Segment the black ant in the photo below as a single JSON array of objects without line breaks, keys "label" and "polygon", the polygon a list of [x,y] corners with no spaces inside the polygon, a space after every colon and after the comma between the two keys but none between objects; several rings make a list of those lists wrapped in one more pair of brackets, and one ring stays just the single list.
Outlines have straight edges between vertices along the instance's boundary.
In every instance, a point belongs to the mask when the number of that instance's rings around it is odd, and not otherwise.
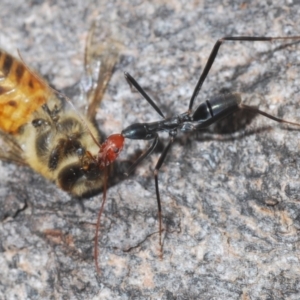
[{"label": "black ant", "polygon": [[159,139],[158,132],[163,131],[168,132],[170,139],[167,145],[164,149],[155,167],[154,172],[155,186],[158,209],[160,242],[160,247],[162,247],[161,237],[162,227],[162,215],[161,204],[158,181],[158,173],[164,161],[169,150],[177,135],[178,131],[187,132],[193,132],[207,127],[225,117],[226,117],[239,110],[245,110],[260,114],[277,122],[300,126],[300,123],[291,122],[275,117],[254,107],[248,106],[241,103],[241,95],[237,93],[231,93],[218,95],[203,102],[192,113],[193,104],[214,62],[220,47],[224,41],[262,41],[285,40],[293,40],[300,39],[300,36],[288,37],[256,37],[241,36],[237,37],[223,37],[216,42],[211,52],[208,60],[200,77],[189,102],[188,111],[174,117],[166,118],[159,108],[132,76],[125,72],[125,77],[130,86],[133,86],[147,101],[164,120],[148,123],[138,123],[130,125],[122,131],[122,135],[127,139],[153,140],[152,144],[133,164],[128,170],[128,174],[145,158],[153,151],[157,144]]}]

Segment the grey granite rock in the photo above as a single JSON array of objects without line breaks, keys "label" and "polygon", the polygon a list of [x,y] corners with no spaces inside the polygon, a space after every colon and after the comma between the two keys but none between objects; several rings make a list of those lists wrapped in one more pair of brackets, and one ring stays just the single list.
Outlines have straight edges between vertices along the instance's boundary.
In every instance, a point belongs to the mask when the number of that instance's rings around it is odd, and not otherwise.
[{"label": "grey granite rock", "polygon": [[[83,201],[84,211],[77,201],[28,168],[0,162],[0,299],[300,299],[299,260],[300,196],[298,142],[299,130],[286,127],[260,116],[238,114],[206,131],[193,135],[179,136],[159,174],[159,180],[163,208],[164,238],[163,259],[159,259],[157,212],[153,175],[153,169],[160,153],[156,152],[135,170],[134,174],[110,187],[99,241],[101,275],[96,275],[93,256],[93,243],[96,218],[102,194]],[[102,131],[108,134],[119,131],[135,121],[156,121],[160,116],[136,93],[132,93],[123,77],[124,70],[130,72],[156,101],[167,115],[185,112],[194,87],[212,48],[218,38],[231,35],[270,36],[300,35],[300,8],[296,1],[277,1],[276,5],[270,1],[246,2],[234,1],[114,1],[14,1],[2,0],[0,12],[0,46],[14,54],[19,50],[28,65],[38,70],[54,86],[72,96],[77,93],[77,85],[82,75],[85,39],[92,21],[98,17],[106,27],[118,25],[124,37],[124,53],[114,73],[97,118]],[[221,47],[220,53],[197,99],[198,103],[220,92],[235,91],[243,93],[244,101],[277,116],[300,121],[299,93],[300,46],[277,42],[270,43],[228,42]],[[148,146],[148,142],[128,141],[119,161],[132,158]],[[168,137],[164,134],[161,141],[166,144]]]}]

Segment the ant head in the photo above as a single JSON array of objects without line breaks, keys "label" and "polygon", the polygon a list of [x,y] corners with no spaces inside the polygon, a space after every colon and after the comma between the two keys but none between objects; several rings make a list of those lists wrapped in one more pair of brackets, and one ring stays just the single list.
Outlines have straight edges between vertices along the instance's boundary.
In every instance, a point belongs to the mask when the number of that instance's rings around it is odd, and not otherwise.
[{"label": "ant head", "polygon": [[123,135],[119,134],[113,134],[108,137],[101,146],[99,152],[99,160],[102,166],[104,167],[109,165],[116,160],[118,156],[122,150],[124,145],[124,141],[125,139]]}]

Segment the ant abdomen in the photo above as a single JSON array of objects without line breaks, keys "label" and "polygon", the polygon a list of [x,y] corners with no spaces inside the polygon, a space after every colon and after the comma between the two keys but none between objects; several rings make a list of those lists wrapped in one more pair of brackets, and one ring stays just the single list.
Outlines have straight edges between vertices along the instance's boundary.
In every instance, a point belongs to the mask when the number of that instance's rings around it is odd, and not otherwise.
[{"label": "ant abdomen", "polygon": [[[241,102],[242,101],[240,93],[230,93],[228,94],[221,94],[214,97],[200,104],[196,109],[192,116],[193,121],[199,122],[199,125],[203,128],[208,126],[223,118],[232,113],[238,110]],[[186,130],[180,129],[184,132]],[[197,124],[196,126],[195,131],[197,128]]]}]

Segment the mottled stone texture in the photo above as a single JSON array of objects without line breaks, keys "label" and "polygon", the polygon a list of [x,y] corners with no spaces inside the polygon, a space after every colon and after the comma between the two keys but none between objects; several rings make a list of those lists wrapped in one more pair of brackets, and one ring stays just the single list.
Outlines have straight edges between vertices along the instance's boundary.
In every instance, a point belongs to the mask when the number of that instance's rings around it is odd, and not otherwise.
[{"label": "mottled stone texture", "polygon": [[[159,259],[157,212],[153,175],[153,169],[160,153],[155,151],[129,178],[110,186],[99,243],[101,275],[96,275],[93,256],[93,242],[96,218],[102,195],[83,201],[84,209],[72,198],[29,169],[4,162],[0,162],[0,299],[296,299],[300,299],[299,266],[300,191],[299,130],[286,127],[260,116],[237,114],[198,135],[179,136],[159,174],[163,212],[164,236],[163,260]],[[100,18],[103,26],[119,26],[125,47],[121,60],[117,65],[97,118],[100,128],[107,134],[118,132],[133,122],[158,120],[160,116],[136,93],[132,93],[123,77],[124,70],[130,72],[158,103],[166,115],[184,112],[201,71],[216,40],[222,36],[239,35],[275,36],[300,35],[300,7],[292,1],[185,1],[181,0],[165,1],[81,1],[40,1],[2,0],[0,12],[0,46],[15,54],[19,48],[25,62],[36,69],[56,87],[72,97],[78,92],[77,84],[83,72],[83,55],[86,35],[93,18]],[[228,42],[221,47],[220,54],[196,101],[198,103],[220,92],[235,91],[244,93],[245,102],[256,105],[274,115],[300,121],[299,93],[300,49],[299,44],[282,47],[283,43]],[[128,141],[120,160],[132,159],[148,146],[148,142]],[[162,142],[167,143],[168,135],[162,135]]]}]

